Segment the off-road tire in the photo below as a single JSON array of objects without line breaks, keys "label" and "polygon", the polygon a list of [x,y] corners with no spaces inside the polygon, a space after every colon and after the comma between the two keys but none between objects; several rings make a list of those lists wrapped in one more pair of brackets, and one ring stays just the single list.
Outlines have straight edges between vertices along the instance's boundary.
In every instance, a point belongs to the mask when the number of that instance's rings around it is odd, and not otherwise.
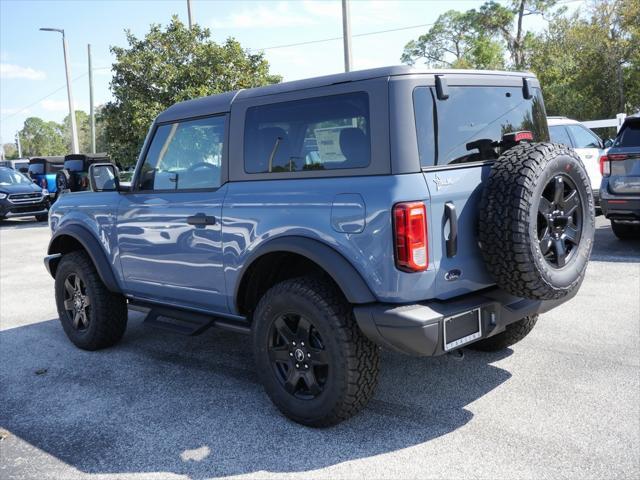
[{"label": "off-road tire", "polygon": [[469,348],[482,351],[491,352],[502,350],[513,345],[521,340],[529,334],[537,323],[538,315],[531,315],[511,324],[507,325],[505,331],[488,338],[476,342],[469,345]]},{"label": "off-road tire", "polygon": [[[595,229],[594,202],[589,179],[583,164],[574,151],[563,145],[547,143],[519,144],[506,151],[494,164],[486,181],[480,204],[479,225],[479,244],[486,267],[499,287],[516,296],[535,300],[559,299],[576,290],[582,282],[592,248]],[[576,185],[581,211],[580,241],[564,266],[556,268],[549,264],[542,253],[538,236],[538,212],[544,190],[550,181],[559,176],[563,176]]]},{"label": "off-road tire", "polygon": [[618,239],[623,240],[629,240],[640,239],[640,225],[634,224],[622,223],[611,219],[611,227],[613,232]]},{"label": "off-road tire", "polygon": [[[84,350],[97,350],[115,345],[123,337],[127,323],[127,307],[125,298],[121,295],[109,291],[101,280],[93,264],[87,254],[81,251],[75,251],[63,255],[58,265],[55,277],[55,293],[57,309],[62,326],[66,334],[73,344]],[[90,300],[89,325],[84,331],[74,328],[72,319],[65,309],[64,300],[65,282],[69,275],[78,275],[86,287],[86,293]]]},{"label": "off-road tire", "polygon": [[[302,277],[284,281],[274,286],[266,292],[257,305],[253,318],[253,346],[257,372],[269,397],[283,414],[294,421],[312,427],[328,427],[350,418],[361,410],[373,396],[377,383],[379,368],[378,347],[363,335],[355,321],[351,306],[336,287],[331,282],[315,277]],[[321,335],[329,362],[329,373],[323,390],[316,398],[300,399],[287,391],[277,378],[268,350],[269,337],[274,323],[279,316],[290,312],[306,316]]]}]

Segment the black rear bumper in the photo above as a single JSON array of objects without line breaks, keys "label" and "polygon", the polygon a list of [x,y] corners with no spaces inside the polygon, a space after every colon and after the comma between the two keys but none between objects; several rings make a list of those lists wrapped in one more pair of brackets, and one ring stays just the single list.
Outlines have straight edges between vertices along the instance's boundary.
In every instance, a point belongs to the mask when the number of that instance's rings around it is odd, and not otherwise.
[{"label": "black rear bumper", "polygon": [[376,304],[355,305],[354,312],[357,323],[365,335],[380,346],[411,355],[420,356],[434,356],[446,353],[444,346],[444,319],[476,309],[480,309],[481,336],[476,341],[503,332],[506,326],[527,316],[546,312],[567,301],[577,293],[577,289],[571,294],[559,300],[530,300],[512,296],[497,287],[447,301],[431,301],[408,305]]}]

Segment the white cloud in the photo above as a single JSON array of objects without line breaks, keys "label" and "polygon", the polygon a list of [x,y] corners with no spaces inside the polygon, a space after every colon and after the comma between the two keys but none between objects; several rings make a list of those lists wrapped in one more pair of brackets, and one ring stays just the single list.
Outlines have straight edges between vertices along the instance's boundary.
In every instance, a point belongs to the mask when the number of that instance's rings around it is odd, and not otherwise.
[{"label": "white cloud", "polygon": [[306,26],[315,23],[308,15],[293,12],[289,3],[281,2],[274,4],[261,5],[255,8],[246,8],[238,13],[233,13],[223,20],[213,20],[212,27],[218,29],[251,28],[295,27]]},{"label": "white cloud", "polygon": [[63,100],[54,100],[46,99],[41,102],[40,105],[44,110],[54,112],[63,112],[68,111],[68,102]]},{"label": "white cloud", "polygon": [[45,79],[46,77],[45,73],[41,71],[28,67],[23,67],[18,65],[6,63],[0,63],[0,78],[7,79],[17,79],[40,80]]}]

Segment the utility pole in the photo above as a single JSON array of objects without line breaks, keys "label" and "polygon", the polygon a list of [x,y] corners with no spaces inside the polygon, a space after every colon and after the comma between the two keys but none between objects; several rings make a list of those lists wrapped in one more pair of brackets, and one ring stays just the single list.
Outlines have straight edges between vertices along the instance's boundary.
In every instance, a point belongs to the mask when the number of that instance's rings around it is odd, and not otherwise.
[{"label": "utility pole", "polygon": [[18,158],[22,158],[22,154],[20,138],[20,133],[18,132],[16,132],[16,136],[15,137],[18,154]]},{"label": "utility pole", "polygon": [[344,55],[345,72],[351,71],[352,65],[351,42],[350,18],[349,9],[349,5],[348,0],[342,0],[342,9],[343,31]]},{"label": "utility pole", "polygon": [[70,64],[67,51],[68,51],[68,46],[64,31],[63,29],[51,28],[40,28],[41,31],[50,31],[57,32],[62,34],[64,58],[65,64],[66,78],[69,109],[71,128],[71,139],[72,153],[76,154],[79,153],[77,127],[72,92],[71,79]]},{"label": "utility pole", "polygon": [[187,0],[188,19],[189,29],[191,29],[193,25],[192,15],[191,4],[191,0]]},{"label": "utility pole", "polygon": [[94,106],[93,85],[92,66],[91,45],[89,44],[87,45],[88,59],[89,88],[90,112],[90,122],[91,144],[91,153],[96,153],[96,138],[95,125]]}]

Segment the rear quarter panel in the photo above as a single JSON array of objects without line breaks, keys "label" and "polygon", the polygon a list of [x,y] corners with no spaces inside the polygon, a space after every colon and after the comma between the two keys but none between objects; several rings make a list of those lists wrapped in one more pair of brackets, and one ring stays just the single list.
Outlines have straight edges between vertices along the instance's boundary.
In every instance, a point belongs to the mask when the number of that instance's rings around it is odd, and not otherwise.
[{"label": "rear quarter panel", "polygon": [[[242,268],[256,250],[273,238],[289,236],[301,236],[320,241],[336,250],[355,267],[379,301],[401,303],[426,299],[436,277],[433,272],[405,273],[395,268],[391,214],[392,207],[396,202],[422,200],[428,205],[428,193],[423,175],[419,174],[306,179],[235,182],[230,184],[223,208],[223,249],[227,292],[234,292]],[[364,201],[364,227],[360,233],[345,233],[336,230],[336,222],[331,223],[335,199],[350,198],[358,194]],[[229,298],[229,307],[235,311],[234,298]],[[353,209],[347,212],[353,220]]]}]

